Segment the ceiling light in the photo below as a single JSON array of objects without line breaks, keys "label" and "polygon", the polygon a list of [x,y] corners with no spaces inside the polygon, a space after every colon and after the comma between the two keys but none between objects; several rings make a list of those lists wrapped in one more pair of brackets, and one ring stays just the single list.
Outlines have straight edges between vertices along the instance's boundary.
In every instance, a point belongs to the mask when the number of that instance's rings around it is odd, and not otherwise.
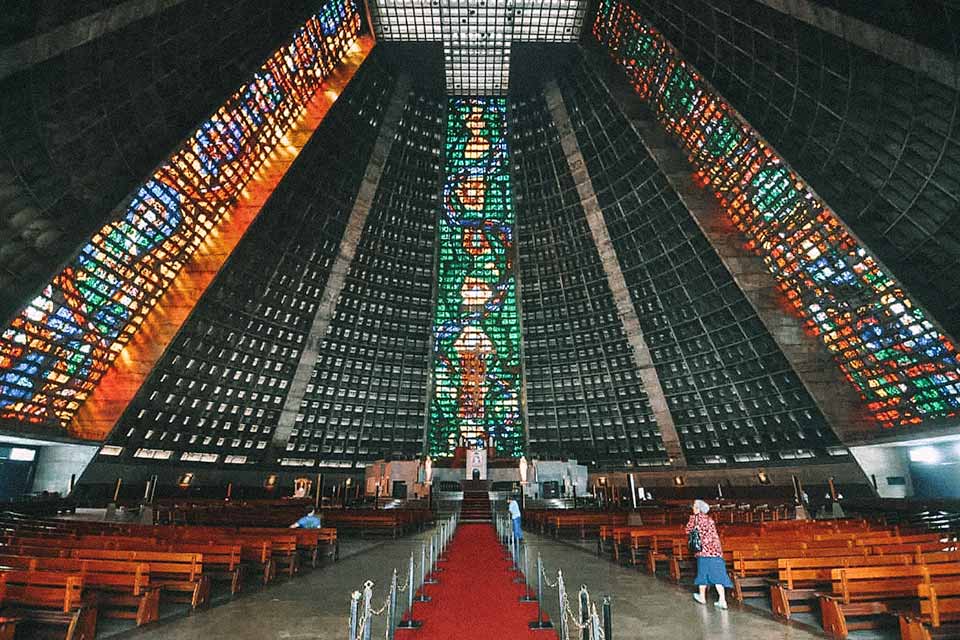
[{"label": "ceiling light", "polygon": [[939,450],[931,446],[924,446],[910,449],[909,454],[909,458],[911,462],[915,462],[927,464],[935,464],[940,462],[941,458],[941,454]]}]

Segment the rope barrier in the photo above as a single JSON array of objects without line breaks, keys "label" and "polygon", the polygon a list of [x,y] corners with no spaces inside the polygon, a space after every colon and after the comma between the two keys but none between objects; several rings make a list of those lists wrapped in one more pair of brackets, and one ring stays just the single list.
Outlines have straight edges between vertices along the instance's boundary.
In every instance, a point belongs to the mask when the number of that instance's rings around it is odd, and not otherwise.
[{"label": "rope barrier", "polygon": [[[557,620],[559,626],[558,633],[560,640],[571,640],[571,630],[579,640],[612,640],[612,604],[609,596],[604,595],[602,601],[602,616],[598,611],[596,603],[592,601],[586,585],[581,585],[578,594],[578,611],[573,610],[567,593],[562,570],[558,569],[556,573],[556,580],[551,581],[549,572],[544,568],[542,557],[538,552],[536,564],[536,600],[538,604],[537,619],[529,623],[530,629],[550,629],[553,625],[543,617],[543,586],[557,591],[557,601],[560,613]],[[522,573],[526,592],[529,593],[527,547],[523,546],[521,555],[518,541],[514,536],[512,524],[506,516],[498,515],[496,522],[496,527],[501,544],[507,547],[510,557],[514,562],[514,568]]]},{"label": "rope barrier", "polygon": [[[371,640],[374,617],[385,616],[386,622],[384,633],[385,640],[394,640],[396,628],[417,628],[422,624],[413,618],[414,602],[430,601],[424,592],[424,585],[438,583],[432,576],[439,571],[437,563],[451,541],[459,519],[458,514],[454,514],[438,524],[430,539],[430,551],[428,557],[426,543],[422,543],[420,557],[419,588],[415,578],[415,553],[410,554],[406,578],[401,584],[398,569],[393,570],[389,587],[382,606],[378,608],[373,607],[373,590],[375,583],[370,580],[364,581],[362,591],[353,591],[350,596],[350,610],[348,620],[348,640]],[[400,611],[399,594],[408,593],[405,613]],[[414,597],[417,590],[421,592],[419,597]]]}]

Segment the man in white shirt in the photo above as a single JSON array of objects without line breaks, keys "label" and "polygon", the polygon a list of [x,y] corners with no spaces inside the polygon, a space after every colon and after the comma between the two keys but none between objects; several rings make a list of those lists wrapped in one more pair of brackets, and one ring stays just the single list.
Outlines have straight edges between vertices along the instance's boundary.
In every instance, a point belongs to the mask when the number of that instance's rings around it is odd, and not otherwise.
[{"label": "man in white shirt", "polygon": [[512,521],[514,536],[517,541],[522,541],[523,537],[521,525],[521,513],[520,508],[517,502],[514,498],[511,498],[508,503],[508,508]]}]

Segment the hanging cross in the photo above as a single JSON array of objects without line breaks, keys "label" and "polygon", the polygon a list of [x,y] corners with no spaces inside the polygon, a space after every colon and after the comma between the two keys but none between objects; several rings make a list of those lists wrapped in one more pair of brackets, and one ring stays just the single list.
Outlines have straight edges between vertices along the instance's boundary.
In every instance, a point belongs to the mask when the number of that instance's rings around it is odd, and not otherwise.
[{"label": "hanging cross", "polygon": [[447,94],[452,95],[474,95],[493,96],[506,94],[508,89],[511,47],[514,42],[530,42],[557,43],[579,41],[588,0],[369,0],[370,17],[378,40],[412,42],[442,42]]}]

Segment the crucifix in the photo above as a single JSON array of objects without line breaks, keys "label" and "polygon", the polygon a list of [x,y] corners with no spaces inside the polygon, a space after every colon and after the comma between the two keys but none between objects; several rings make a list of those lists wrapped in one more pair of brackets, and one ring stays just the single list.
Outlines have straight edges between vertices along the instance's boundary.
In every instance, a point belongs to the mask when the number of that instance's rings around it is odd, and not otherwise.
[{"label": "crucifix", "polygon": [[511,45],[515,42],[575,42],[579,40],[583,24],[587,0],[367,0],[376,38],[381,41],[426,42],[442,42],[447,94],[458,96],[491,96],[504,95],[508,92]]}]

